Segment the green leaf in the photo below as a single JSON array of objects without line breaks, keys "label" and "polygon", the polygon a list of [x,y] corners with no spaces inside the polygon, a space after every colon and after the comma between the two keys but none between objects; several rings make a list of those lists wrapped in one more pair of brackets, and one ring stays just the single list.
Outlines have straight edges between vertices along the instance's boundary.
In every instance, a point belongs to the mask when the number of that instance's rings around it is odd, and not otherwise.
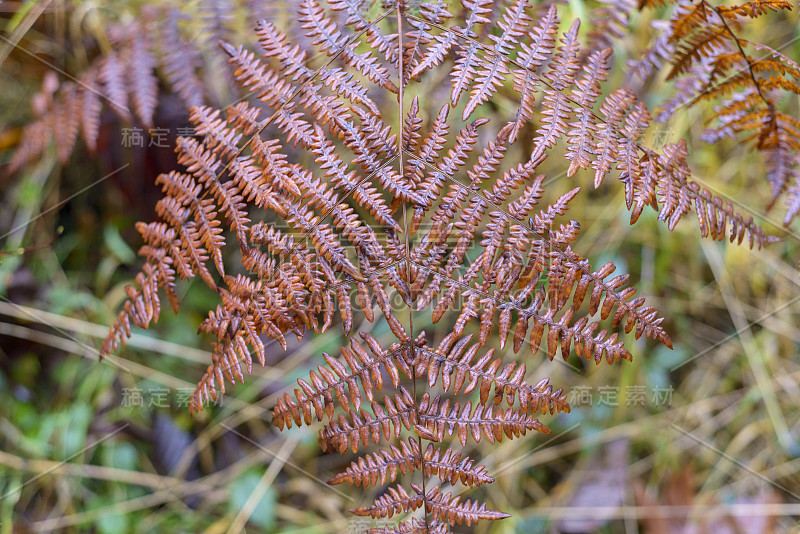
[{"label": "green leaf", "polygon": [[88,405],[80,401],[76,401],[76,403],[60,415],[62,432],[60,442],[61,458],[69,458],[73,456],[83,449],[86,445],[87,434],[92,415],[92,411]]},{"label": "green leaf", "polygon": [[139,454],[135,446],[130,443],[123,442],[115,443],[103,447],[102,454],[102,462],[104,465],[121,469],[133,470],[137,470],[138,466]]},{"label": "green leaf", "polygon": [[111,252],[121,263],[125,264],[134,262],[136,259],[136,255],[121,236],[117,227],[109,225],[104,228],[104,242]]},{"label": "green leaf", "polygon": [[[233,514],[238,513],[243,507],[255,489],[263,475],[263,471],[251,470],[246,472],[231,485],[229,505]],[[277,499],[277,492],[270,486],[266,491],[253,511],[249,518],[249,522],[260,527],[266,531],[270,531],[275,522],[275,511]]]},{"label": "green leaf", "polygon": [[100,301],[94,296],[86,291],[65,286],[54,286],[47,291],[47,300],[51,303],[48,311],[60,315],[69,315],[73,312],[80,310],[90,310],[95,311],[100,309]]},{"label": "green leaf", "polygon": [[[112,512],[102,515],[98,518],[97,523],[98,531],[103,534],[115,534],[129,532],[130,528],[128,516],[121,511]],[[92,508],[103,508],[112,506],[116,503],[111,499],[105,498],[95,503]]]}]

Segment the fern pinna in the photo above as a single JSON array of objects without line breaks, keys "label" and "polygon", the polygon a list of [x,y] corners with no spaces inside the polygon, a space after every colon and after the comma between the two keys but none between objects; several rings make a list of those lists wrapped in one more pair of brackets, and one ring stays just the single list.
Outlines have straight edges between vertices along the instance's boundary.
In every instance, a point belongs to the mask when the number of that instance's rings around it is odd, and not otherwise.
[{"label": "fern pinna", "polygon": [[[632,358],[619,335],[621,331],[672,345],[660,318],[611,263],[595,268],[572,248],[581,225],[563,217],[581,188],[564,177],[551,185],[543,172],[563,165],[574,182],[587,174],[596,188],[612,173],[623,183],[633,221],[648,205],[671,227],[693,208],[703,234],[761,246],[772,238],[692,180],[683,141],[654,152],[639,141],[651,121],[645,106],[625,87],[604,93],[611,50],[580,51],[578,20],[562,26],[555,5],[483,0],[387,5],[382,13],[370,17],[364,2],[302,0],[296,20],[311,44],[298,46],[268,20],[257,24],[263,55],[223,43],[238,81],[255,95],[256,103],[240,102],[224,111],[195,106],[191,114],[199,137],[179,138],[177,149],[184,171],[160,175],[165,197],[156,206],[162,221],[140,225],[145,265],[103,347],[104,355],[118,348],[133,324],[145,328],[159,318],[161,289],[177,311],[176,278],[200,277],[222,300],[199,328],[217,338],[213,360],[191,399],[195,411],[252,370],[253,355],[264,365],[267,339],[287,347],[286,335],[326,331],[337,315],[350,341],[277,402],[271,420],[279,428],[322,422],[318,440],[324,450],[367,452],[329,482],[389,488],[371,504],[352,511],[358,515],[382,518],[422,509],[420,513],[380,532],[445,532],[451,525],[506,517],[483,502],[455,496],[445,485],[477,486],[493,482],[489,471],[470,455],[471,442],[510,440],[531,431],[550,432],[537,416],[570,411],[564,393],[545,380],[528,382],[526,362],[539,353],[567,358],[571,352],[598,363]],[[361,315],[370,323],[384,320],[395,340],[388,345],[366,331],[355,333]],[[560,185],[562,190],[549,204],[542,199]]]},{"label": "fern pinna", "polygon": [[[73,76],[61,71],[47,71],[41,90],[32,99],[36,119],[23,128],[18,145],[9,163],[9,172],[14,173],[41,157],[52,142],[61,165],[69,160],[80,137],[90,153],[97,153],[105,104],[121,121],[150,129],[154,124],[164,88],[170,88],[187,107],[220,100],[234,82],[219,84],[220,73],[226,83],[225,53],[216,46],[209,47],[211,64],[218,56],[223,66],[201,77],[206,68],[200,48],[203,42],[216,43],[222,38],[236,37],[230,25],[233,14],[240,13],[246,16],[281,16],[283,9],[277,2],[258,2],[236,8],[224,0],[201,0],[193,5],[168,3],[160,5],[145,2],[111,14],[112,19],[125,22],[103,21],[102,25],[108,41],[107,46],[91,45],[92,39],[80,39],[90,51],[99,53],[81,72]],[[59,75],[66,75],[71,81],[58,82]],[[185,23],[193,23],[193,27],[186,27]]]},{"label": "fern pinna", "polygon": [[[642,78],[648,78],[665,63],[669,63],[667,78],[676,80],[676,94],[663,105],[656,119],[666,122],[680,108],[711,101],[717,102],[703,137],[706,142],[715,143],[726,137],[740,138],[763,157],[772,194],[768,209],[782,196],[786,197],[784,225],[788,226],[800,213],[800,170],[797,153],[800,148],[800,123],[785,110],[792,96],[800,94],[800,65],[778,50],[764,44],[748,40],[741,36],[748,21],[772,13],[791,10],[796,3],[786,0],[755,0],[728,6],[716,6],[705,0],[691,3],[677,2],[662,33],[646,51],[641,60],[633,63],[634,71]],[[663,4],[663,0],[640,0],[641,8]]]}]

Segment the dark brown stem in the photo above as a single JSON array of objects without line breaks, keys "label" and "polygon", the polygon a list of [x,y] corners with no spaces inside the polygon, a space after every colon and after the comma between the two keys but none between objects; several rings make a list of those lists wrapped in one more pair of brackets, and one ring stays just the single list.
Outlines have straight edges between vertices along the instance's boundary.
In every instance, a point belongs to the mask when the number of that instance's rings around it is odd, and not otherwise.
[{"label": "dark brown stem", "polygon": [[755,75],[752,63],[749,57],[745,52],[740,40],[734,32],[723,15],[716,7],[710,5],[707,0],[702,0],[703,5],[714,11],[720,20],[723,26],[736,45],[743,60],[747,65],[750,77],[757,92],[767,107],[769,112],[771,126],[770,130],[777,128],[777,118],[774,104],[763,92]]}]

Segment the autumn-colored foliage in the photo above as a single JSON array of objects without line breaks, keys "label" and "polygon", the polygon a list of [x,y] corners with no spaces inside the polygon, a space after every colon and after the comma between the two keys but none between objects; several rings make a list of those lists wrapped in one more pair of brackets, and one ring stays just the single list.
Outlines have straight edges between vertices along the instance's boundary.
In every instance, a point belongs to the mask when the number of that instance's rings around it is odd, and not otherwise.
[{"label": "autumn-colored foliage", "polygon": [[[216,337],[214,358],[192,397],[193,411],[225,392],[226,382],[244,381],[254,358],[264,365],[266,338],[287,347],[286,335],[326,331],[338,317],[346,335],[358,329],[354,316],[386,322],[396,341],[386,346],[364,331],[323,362],[272,410],[277,428],[321,422],[320,447],[344,453],[379,445],[330,481],[377,487],[417,471],[427,483],[392,486],[370,506],[355,508],[354,514],[381,518],[422,508],[424,514],[381,532],[446,532],[449,525],[505,518],[481,501],[463,500],[440,489],[433,480],[476,486],[493,482],[485,467],[456,447],[469,441],[513,439],[529,431],[550,432],[536,416],[570,411],[564,394],[545,380],[527,383],[525,361],[542,348],[550,359],[572,354],[600,363],[632,358],[619,333],[632,333],[672,346],[662,319],[609,263],[595,268],[571,246],[581,228],[578,220],[562,220],[573,198],[610,177],[621,181],[633,224],[648,206],[671,228],[693,210],[703,235],[760,247],[772,240],[763,230],[692,179],[683,140],[655,151],[640,140],[652,120],[644,105],[628,87],[607,88],[612,49],[580,45],[580,20],[561,22],[554,4],[481,0],[414,5],[391,1],[382,13],[368,19],[359,2],[301,0],[296,21],[307,39],[296,44],[268,20],[259,22],[256,31],[263,54],[222,42],[239,85],[254,95],[257,102],[242,101],[223,110],[194,105],[190,116],[199,137],[179,137],[177,148],[182,169],[157,177],[165,195],[157,205],[160,222],[140,223],[145,263],[103,348],[105,354],[118,349],[134,325],[146,328],[160,315],[162,293],[177,312],[176,279],[198,277],[221,298],[199,329]],[[673,62],[673,76],[692,75],[698,62],[717,62],[711,83],[744,60],[754,73],[761,68],[734,50],[724,60],[708,42],[736,41],[726,21],[786,7],[782,1],[763,1],[724,10],[700,6],[674,20],[665,56]],[[746,77],[732,86],[753,93],[736,107],[727,99],[717,133],[746,131],[757,116],[766,118],[752,135],[774,165],[794,142],[794,123],[770,107],[766,89],[796,87],[777,80],[767,87]],[[546,203],[551,180],[542,172],[544,161],[561,160],[575,185]],[[430,309],[434,324],[452,316],[450,332],[434,344],[431,330],[415,327],[411,313]],[[427,80],[450,79],[446,94],[415,91]],[[491,339],[511,349],[511,355],[486,346]],[[500,95],[514,107],[494,105]]]}]

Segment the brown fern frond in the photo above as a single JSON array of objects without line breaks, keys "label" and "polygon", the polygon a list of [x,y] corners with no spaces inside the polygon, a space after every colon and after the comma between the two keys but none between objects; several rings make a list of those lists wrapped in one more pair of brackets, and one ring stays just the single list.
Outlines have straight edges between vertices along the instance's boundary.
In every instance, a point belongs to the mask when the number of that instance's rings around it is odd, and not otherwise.
[{"label": "brown fern frond", "polygon": [[688,5],[682,5],[681,9],[677,9],[671,19],[672,39],[679,40],[698,30],[702,30],[709,19],[713,17],[713,8],[705,2],[699,2]]},{"label": "brown fern frond", "polygon": [[[532,386],[525,382],[526,368],[524,363],[511,362],[503,366],[500,358],[493,359],[495,350],[491,349],[474,361],[482,345],[474,344],[468,347],[473,335],[468,335],[457,341],[454,332],[445,337],[434,352],[424,348],[418,349],[418,354],[415,362],[416,376],[427,377],[428,387],[433,388],[441,377],[442,388],[444,392],[467,395],[477,389],[480,394],[480,402],[485,403],[490,400],[499,405],[505,397],[509,406],[513,407],[518,396],[520,408],[534,413],[538,412],[554,414],[561,411],[570,412],[562,390],[553,390],[547,378]],[[493,386],[495,392],[490,395]]]},{"label": "brown fern frond", "polygon": [[81,98],[85,92],[79,91],[76,84],[70,82],[63,84],[59,92],[59,100],[54,111],[54,135],[57,154],[60,161],[66,162],[71,154],[79,132],[82,107]]},{"label": "brown fern frond", "polygon": [[347,42],[347,39],[338,28],[335,22],[325,16],[323,9],[316,0],[302,0],[298,10],[300,16],[298,20],[308,37],[315,38],[313,44],[319,47],[320,51],[325,52],[329,55],[338,55],[340,59],[363,74],[381,87],[394,92],[398,91],[397,87],[391,80],[387,69],[368,53],[357,54]]},{"label": "brown fern frond", "polygon": [[193,107],[190,116],[190,120],[196,125],[195,132],[197,135],[204,136],[204,142],[212,151],[221,156],[227,161],[233,160],[239,154],[239,149],[238,144],[241,138],[241,134],[237,134],[235,130],[227,127],[227,121],[219,117],[221,111],[205,106]]},{"label": "brown fern frond", "polygon": [[593,9],[589,16],[593,27],[586,38],[585,45],[584,60],[593,52],[613,47],[614,39],[618,39],[624,36],[629,24],[630,13],[636,8],[636,2],[632,0],[599,0],[600,6]]},{"label": "brown fern frond", "polygon": [[513,141],[517,138],[520,128],[534,115],[535,96],[538,90],[538,78],[533,73],[542,66],[552,53],[555,48],[555,36],[558,30],[559,21],[555,5],[550,5],[548,12],[530,32],[530,42],[521,42],[521,50],[517,60],[521,68],[514,69],[514,90],[520,93],[520,106],[516,116],[515,125],[510,140]]},{"label": "brown fern frond", "polygon": [[411,494],[402,486],[389,487],[385,494],[381,496],[369,507],[362,507],[351,510],[354,515],[363,516],[369,516],[373,518],[381,518],[385,517],[390,518],[395,514],[403,513],[415,510],[422,506],[424,501],[421,488],[413,484]]},{"label": "brown fern frond", "polygon": [[[703,235],[742,241],[761,247],[771,240],[755,223],[693,181],[683,140],[654,151],[641,141],[650,123],[649,111],[630,88],[606,88],[612,50],[582,48],[577,19],[562,27],[553,3],[535,10],[527,1],[464,0],[460,7],[440,0],[411,9],[401,2],[369,21],[359,0],[302,0],[296,22],[311,44],[265,20],[256,27],[262,55],[222,42],[234,77],[253,97],[223,110],[198,105],[190,111],[199,138],[178,138],[177,153],[184,170],[159,176],[164,196],[157,206],[160,222],[141,226],[145,265],[102,349],[107,354],[130,334],[130,324],[146,327],[160,316],[159,290],[176,306],[175,280],[197,277],[218,293],[220,301],[199,327],[215,339],[213,358],[190,401],[196,411],[252,372],[253,360],[268,362],[268,339],[286,349],[288,333],[303,338],[308,331],[323,332],[339,323],[350,340],[335,354],[325,354],[291,391],[280,392],[271,419],[278,429],[319,423],[319,447],[344,454],[377,446],[332,476],[330,483],[378,487],[410,475],[473,486],[492,483],[489,471],[463,449],[468,441],[493,443],[548,429],[537,416],[571,411],[563,390],[529,374],[532,359],[514,357],[525,345],[552,360],[558,354],[611,363],[633,359],[623,332],[671,346],[664,321],[611,262],[596,269],[578,252],[580,221],[565,218],[571,202],[586,189],[573,185],[550,197],[544,160],[561,162],[573,181],[587,173],[596,188],[617,172],[634,222],[648,205],[670,229],[694,209]],[[786,152],[800,147],[800,124],[787,115],[764,113],[754,94],[795,89],[785,80],[799,69],[779,56],[758,64],[728,48],[718,60],[697,68],[730,34],[713,9],[685,7],[672,30],[676,73],[700,71],[695,81],[723,83],[728,70],[750,61],[761,76],[744,99],[724,102],[720,135],[743,132],[771,154],[774,187],[797,196],[796,163]],[[411,518],[383,532],[444,532],[451,525],[504,518],[480,501],[464,501],[436,488],[398,485],[355,514],[377,518],[422,509],[425,518]],[[432,329],[406,320],[396,307],[431,311],[431,319],[448,333],[429,345]],[[363,329],[361,315],[395,336],[390,344]],[[448,79],[441,102],[437,91],[408,96],[418,81],[440,87]],[[601,6],[621,14],[627,3]],[[615,15],[608,22],[613,29],[623,20]],[[686,48],[692,38],[700,51]]]},{"label": "brown fern frond", "polygon": [[364,18],[362,14],[362,9],[363,1],[357,0],[332,0],[329,5],[333,11],[343,11],[347,13],[347,18],[344,25],[352,26],[354,31],[366,31],[366,41],[374,49],[381,53],[387,61],[394,65],[398,63],[398,59],[399,51],[397,42],[398,38],[397,34],[385,35]]},{"label": "brown fern frond", "polygon": [[781,10],[791,10],[793,6],[792,2],[788,0],[754,0],[730,7],[720,6],[716,9],[719,13],[728,18],[745,17],[756,18],[762,15]]},{"label": "brown fern frond", "polygon": [[181,13],[173,6],[168,6],[157,14],[160,23],[156,25],[158,46],[161,68],[166,79],[186,104],[189,107],[202,105],[205,99],[205,89],[196,72],[201,62],[200,52],[193,46],[191,41],[181,39],[180,34],[179,21],[183,18]]},{"label": "brown fern frond", "polygon": [[466,456],[462,457],[461,453],[456,452],[449,448],[445,450],[434,446],[433,443],[429,443],[422,460],[425,467],[425,474],[429,477],[437,475],[442,482],[447,482],[454,486],[459,480],[463,485],[472,486],[492,483],[495,479],[488,475],[484,466],[475,464],[474,460]]},{"label": "brown fern frond", "polygon": [[576,82],[576,87],[573,91],[573,96],[577,103],[575,110],[579,120],[568,125],[572,128],[567,134],[569,146],[566,158],[570,160],[570,166],[567,172],[567,176],[571,177],[581,168],[587,168],[590,163],[590,155],[594,153],[593,140],[596,134],[597,128],[592,116],[592,108],[600,94],[600,85],[609,75],[607,61],[612,51],[608,48],[602,51],[592,53],[584,66],[585,75]]},{"label": "brown fern frond", "polygon": [[101,114],[104,105],[108,106],[125,122],[133,121],[148,128],[153,128],[159,96],[159,71],[171,87],[189,107],[203,105],[206,91],[196,72],[201,63],[199,52],[189,40],[182,37],[179,22],[185,16],[175,7],[156,8],[152,6],[143,6],[140,19],[123,24],[110,25],[107,32],[112,46],[110,51],[91,60],[84,72],[66,76],[77,82],[77,91],[74,83],[55,84],[57,89],[48,102],[49,113],[60,117],[45,121],[43,116],[23,132],[22,138],[13,158],[12,173],[42,154],[51,140],[55,140],[56,152],[61,162],[66,162],[75,148],[74,124],[76,119],[86,148],[93,153],[97,148]]},{"label": "brown fern frond", "polygon": [[292,76],[294,81],[306,82],[316,74],[325,85],[337,94],[349,99],[353,103],[363,105],[376,115],[380,114],[376,105],[369,96],[364,87],[357,83],[352,75],[341,69],[332,69],[324,68],[316,73],[306,66],[306,53],[298,46],[289,46],[286,35],[281,32],[270,22],[264,20],[259,22],[256,32],[259,38],[259,42],[264,49],[264,58],[276,57],[281,64],[282,70],[286,76]]},{"label": "brown fern frond", "polygon": [[795,61],[773,48],[761,43],[749,41],[740,38],[739,41],[743,44],[753,47],[754,50],[767,52],[772,58],[763,57],[751,60],[751,64],[755,69],[759,63],[770,65],[773,70],[783,73],[788,73],[796,79],[798,79],[797,73],[800,69],[800,65]]},{"label": "brown fern frond", "polygon": [[[786,147],[767,140],[780,138],[779,127],[778,93],[782,92],[798,94],[800,87],[795,81],[800,73],[797,63],[766,45],[742,39],[739,35],[739,20],[744,17],[755,18],[775,12],[792,8],[792,3],[784,0],[756,0],[732,6],[714,6],[703,0],[691,5],[677,5],[670,19],[669,28],[656,42],[661,51],[649,50],[671,60],[672,67],[667,77],[678,79],[676,95],[663,106],[658,120],[664,120],[682,107],[710,100],[719,101],[709,127],[702,138],[708,142],[716,142],[724,137],[739,137],[763,155],[773,193],[768,208],[773,205],[777,197],[786,191],[791,166],[780,163],[789,161],[789,155],[776,155]],[[703,235],[724,235],[723,229],[711,230],[717,225],[708,223],[708,216],[701,215],[701,210],[718,202],[698,198],[695,203]],[[767,57],[755,57],[746,47],[769,53]],[[794,217],[794,212],[790,207],[784,223],[789,224]],[[714,213],[713,218],[731,220],[726,214]],[[740,233],[737,228],[747,221],[736,221],[736,238]],[[675,195],[671,193],[664,198],[675,199]],[[662,209],[662,219],[669,218]],[[689,190],[687,197],[696,196]]]},{"label": "brown fern frond", "polygon": [[[468,89],[475,77],[480,60],[478,53],[480,49],[475,43],[461,43],[454,34],[453,41],[458,47],[456,52],[459,58],[455,63],[451,75],[451,104],[455,107],[460,97],[461,93]],[[476,32],[473,28],[478,24],[484,25],[492,21],[484,16],[491,13],[490,0],[477,0],[472,2],[467,2],[463,5],[468,11],[466,23],[462,30],[463,34],[469,37],[477,36]],[[434,58],[439,58],[438,53]]]},{"label": "brown fern frond", "polygon": [[418,422],[413,429],[424,439],[439,442],[444,440],[445,433],[451,437],[455,431],[463,447],[470,436],[477,444],[483,435],[490,443],[502,440],[504,436],[510,439],[524,435],[531,429],[547,434],[551,433],[548,428],[522,409],[505,409],[477,402],[474,409],[471,400],[462,403],[443,400],[438,395],[431,399],[427,391],[423,396],[418,407]]},{"label": "brown fern frond", "polygon": [[389,450],[382,449],[373,455],[367,455],[352,463],[346,470],[339,473],[327,482],[331,485],[340,484],[346,482],[351,484],[376,487],[379,485],[383,486],[387,480],[392,483],[400,473],[404,475],[419,469],[421,465],[419,443],[410,437],[407,442],[401,442],[400,447],[391,446]]},{"label": "brown fern frond", "polygon": [[452,497],[450,493],[443,493],[436,487],[423,494],[422,488],[415,484],[411,484],[413,494],[401,486],[390,487],[386,493],[377,499],[372,506],[358,508],[350,511],[356,515],[375,518],[390,517],[397,513],[402,513],[414,510],[425,505],[426,513],[431,514],[435,521],[446,521],[451,525],[464,523],[468,526],[481,520],[496,520],[511,516],[507,514],[486,509],[485,504],[481,504],[467,500],[461,502],[460,497]]},{"label": "brown fern frond", "polygon": [[579,67],[578,53],[579,47],[577,37],[580,24],[580,20],[576,18],[568,32],[561,39],[562,44],[558,48],[543,77],[549,82],[549,89],[544,91],[545,95],[543,101],[542,122],[545,126],[539,129],[535,138],[533,152],[537,156],[542,155],[547,149],[551,148],[566,131],[566,122],[571,110],[566,95],[562,94],[563,89],[571,86],[575,72]]},{"label": "brown fern frond", "polygon": [[[429,32],[433,28],[428,22],[441,25],[448,19],[452,18],[453,14],[448,11],[446,0],[436,0],[436,3],[423,3],[419,9],[419,15],[424,20],[410,20],[409,25],[414,29],[407,33],[408,40],[404,40],[403,61],[403,83],[407,83],[412,74],[422,62],[425,54],[422,47],[431,43],[436,37]],[[431,68],[430,61],[423,69]],[[439,56],[438,61],[444,59]],[[442,53],[441,49],[438,54]]]},{"label": "brown fern frond", "polygon": [[153,117],[158,99],[158,81],[155,75],[156,60],[147,45],[142,34],[135,32],[130,37],[130,41],[126,48],[125,67],[127,78],[126,83],[129,90],[132,104],[137,117],[147,127],[151,127],[153,123]]},{"label": "brown fern frond", "polygon": [[447,521],[450,525],[464,523],[468,526],[481,520],[497,520],[511,516],[505,513],[487,509],[485,504],[480,504],[476,501],[465,500],[461,502],[461,497],[451,497],[451,493],[443,493],[437,488],[432,488],[426,495],[426,513],[430,513],[435,520]]},{"label": "brown fern frond", "polygon": [[636,191],[643,189],[641,177],[643,173],[637,142],[650,124],[651,118],[649,113],[643,103],[637,102],[626,117],[624,126],[622,130],[623,136],[619,139],[618,152],[618,162],[617,167],[620,171],[619,179],[625,186],[626,208],[632,209],[633,201]]},{"label": "brown fern frond", "polygon": [[81,100],[82,104],[80,112],[81,130],[82,137],[88,149],[92,152],[96,150],[100,124],[100,115],[102,108],[102,103],[100,99],[101,94],[97,82],[97,70],[89,70],[81,79],[82,96]]},{"label": "brown fern frond", "polygon": [[474,460],[465,457],[449,448],[445,450],[435,447],[431,442],[421,456],[418,441],[410,437],[407,442],[402,442],[400,448],[391,445],[390,450],[382,449],[372,455],[367,455],[355,461],[345,470],[328,481],[329,484],[340,484],[346,482],[350,484],[376,487],[395,480],[399,474],[411,473],[419,470],[424,461],[426,477],[437,475],[441,481],[454,484],[460,480],[463,485],[473,486],[493,482],[493,478],[487,475],[485,466],[475,466]]},{"label": "brown fern frond", "polygon": [[380,402],[375,401],[371,405],[372,412],[362,409],[358,412],[351,412],[348,417],[340,414],[338,418],[327,423],[319,432],[319,443],[324,451],[337,450],[343,454],[349,449],[356,453],[360,447],[367,447],[371,441],[379,445],[383,439],[387,441],[398,438],[403,430],[410,431],[414,429],[417,423],[417,415],[416,404],[410,392],[401,385],[398,393],[392,396],[384,396]]},{"label": "brown fern frond", "polygon": [[104,59],[100,67],[99,74],[99,78],[102,84],[102,91],[112,109],[126,121],[130,121],[131,116],[128,107],[128,89],[126,83],[126,67],[122,62],[118,54],[114,52],[110,52]]},{"label": "brown fern frond", "polygon": [[515,0],[513,4],[509,5],[498,25],[502,33],[499,37],[490,36],[495,43],[490,52],[491,58],[477,74],[469,101],[468,101],[462,114],[462,119],[466,122],[478,106],[488,100],[501,84],[505,76],[509,72],[505,59],[512,50],[512,46],[516,45],[518,38],[524,35],[527,27],[532,20],[525,12],[529,0]]},{"label": "brown fern frond", "polygon": [[668,79],[672,79],[687,72],[693,63],[699,60],[703,57],[711,55],[715,49],[722,47],[727,39],[727,31],[722,25],[710,25],[694,33],[680,44],[672,58],[672,68],[669,72]]},{"label": "brown fern frond", "polygon": [[394,387],[398,387],[400,379],[399,370],[408,378],[412,376],[407,362],[408,358],[401,353],[409,348],[396,345],[384,351],[372,336],[361,333],[367,344],[369,351],[354,339],[351,340],[351,349],[344,347],[340,350],[350,371],[338,360],[323,352],[323,356],[331,369],[318,366],[318,374],[312,371],[310,377],[310,383],[302,379],[297,379],[301,389],[294,392],[294,400],[286,393],[273,410],[273,423],[280,428],[286,426],[291,427],[292,419],[298,426],[302,423],[311,424],[311,408],[317,420],[331,419],[335,408],[334,396],[343,410],[349,414],[354,410],[359,411],[362,401],[362,392],[371,404],[374,400],[374,392],[383,389],[382,370],[387,373]]},{"label": "brown fern frond", "polygon": [[12,172],[16,172],[29,162],[34,160],[40,156],[46,151],[52,140],[51,136],[53,128],[52,122],[53,118],[49,115],[25,126],[22,131],[20,144],[9,162],[9,167]]},{"label": "brown fern frond", "polygon": [[659,33],[650,45],[640,55],[638,59],[629,59],[627,65],[633,75],[641,81],[644,81],[653,76],[655,72],[661,69],[664,64],[668,62],[674,53],[675,49],[674,45],[671,39],[671,26],[668,21],[660,20],[654,20],[650,25]]},{"label": "brown fern frond", "polygon": [[[415,78],[425,71],[439,65],[444,60],[450,49],[457,45],[459,36],[455,33],[451,32],[444,34],[440,33],[434,37],[435,44],[428,46],[409,76]],[[465,35],[474,35],[472,28],[476,24],[484,24],[491,21],[484,16],[491,13],[491,0],[462,1],[466,22],[463,28]],[[424,11],[422,11],[424,22],[440,23]]]},{"label": "brown fern frond", "polygon": [[[19,145],[8,164],[12,172],[16,172],[29,163],[41,157],[51,145],[55,145],[57,157],[64,163],[69,156],[80,124],[83,91],[78,91],[74,83],[59,84],[58,80],[55,75],[44,77],[41,90],[33,98],[38,118],[23,128]],[[66,127],[66,131],[58,131]]]},{"label": "brown fern frond", "polygon": [[413,518],[411,520],[400,522],[393,526],[376,528],[367,530],[367,534],[445,534],[450,533],[449,524],[440,522],[436,520]]}]

